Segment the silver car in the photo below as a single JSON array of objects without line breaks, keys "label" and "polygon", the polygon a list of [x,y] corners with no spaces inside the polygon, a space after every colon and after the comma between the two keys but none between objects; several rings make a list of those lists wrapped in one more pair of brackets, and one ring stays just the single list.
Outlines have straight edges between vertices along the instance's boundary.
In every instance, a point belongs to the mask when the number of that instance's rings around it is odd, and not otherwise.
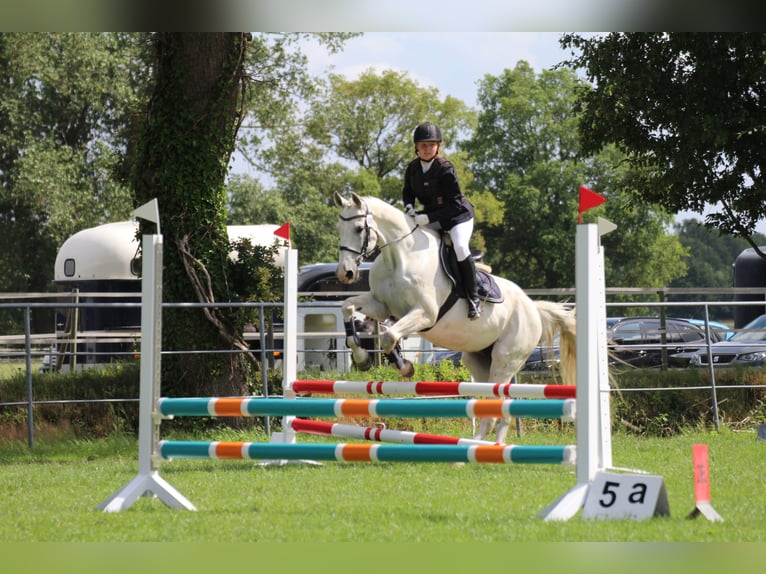
[{"label": "silver car", "polygon": [[707,366],[711,356],[713,365],[717,367],[762,367],[766,365],[766,313],[756,318],[734,334],[727,340],[712,344],[709,353],[707,348],[703,348],[690,356],[690,366]]}]

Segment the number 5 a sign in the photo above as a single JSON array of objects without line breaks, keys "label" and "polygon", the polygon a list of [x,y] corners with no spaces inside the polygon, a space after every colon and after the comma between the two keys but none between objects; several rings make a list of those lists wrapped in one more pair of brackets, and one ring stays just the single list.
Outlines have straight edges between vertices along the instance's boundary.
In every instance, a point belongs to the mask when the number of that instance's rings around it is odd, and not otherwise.
[{"label": "number 5 a sign", "polygon": [[582,517],[592,519],[624,519],[641,520],[656,516],[669,516],[669,507],[663,477],[651,475],[621,474],[602,472],[598,472],[589,487],[583,507]]}]

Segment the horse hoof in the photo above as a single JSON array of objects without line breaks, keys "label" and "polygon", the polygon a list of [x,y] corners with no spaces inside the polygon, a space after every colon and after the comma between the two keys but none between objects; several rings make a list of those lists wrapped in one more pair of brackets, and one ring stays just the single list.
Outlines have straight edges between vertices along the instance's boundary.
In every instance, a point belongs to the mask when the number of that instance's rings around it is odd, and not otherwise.
[{"label": "horse hoof", "polygon": [[407,377],[411,377],[414,375],[415,371],[414,365],[409,361],[405,360],[402,367],[399,372],[402,376]]},{"label": "horse hoof", "polygon": [[368,360],[361,363],[355,364],[358,370],[363,371],[367,371],[371,369],[372,365],[372,361],[368,359]]}]

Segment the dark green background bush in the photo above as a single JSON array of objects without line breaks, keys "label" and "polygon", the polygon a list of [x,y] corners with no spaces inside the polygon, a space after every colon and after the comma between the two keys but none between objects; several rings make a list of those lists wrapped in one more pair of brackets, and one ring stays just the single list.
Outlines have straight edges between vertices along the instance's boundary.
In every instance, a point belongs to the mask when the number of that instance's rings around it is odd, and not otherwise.
[{"label": "dark green background bush", "polygon": [[[125,364],[98,371],[92,370],[74,374],[33,374],[34,401],[55,401],[34,406],[35,434],[68,433],[77,438],[99,438],[115,433],[135,434],[137,430],[139,383],[139,365]],[[675,434],[686,428],[713,428],[716,421],[707,369],[684,369],[680,370],[635,370],[611,373],[613,389],[611,403],[614,429],[637,434],[664,436]],[[766,423],[766,388],[766,369],[722,369],[715,372],[719,424],[734,428],[744,428]],[[27,436],[27,410],[25,405],[0,406],[0,439],[11,440]],[[402,380],[392,367],[378,366],[367,372],[353,371],[341,374],[317,371],[300,373],[300,378],[390,381]],[[445,361],[438,365],[417,365],[414,380],[439,381],[469,381],[470,377],[465,367]],[[186,419],[174,421],[174,428],[206,429],[214,426],[263,427],[262,419]],[[0,403],[26,402],[27,386],[25,373],[20,373],[0,382]],[[518,382],[547,384],[558,381],[546,376],[521,374]],[[281,394],[281,373],[277,370],[269,373],[272,396]],[[130,401],[78,403],[74,400],[126,399]],[[673,390],[634,391],[630,389],[654,389],[668,387]],[[272,418],[270,424],[278,426],[280,420]],[[690,387],[705,387],[698,390],[681,390]]]}]

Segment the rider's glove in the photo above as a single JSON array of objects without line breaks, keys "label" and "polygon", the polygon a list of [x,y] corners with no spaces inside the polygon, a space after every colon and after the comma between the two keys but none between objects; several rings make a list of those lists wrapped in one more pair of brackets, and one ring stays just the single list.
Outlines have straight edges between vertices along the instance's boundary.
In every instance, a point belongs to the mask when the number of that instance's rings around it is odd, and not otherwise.
[{"label": "rider's glove", "polygon": [[404,209],[404,213],[409,216],[415,217],[416,213],[414,208],[412,204],[407,204]]},{"label": "rider's glove", "polygon": [[429,224],[430,222],[429,218],[427,214],[419,214],[415,216],[415,223],[420,226],[424,226]]}]

